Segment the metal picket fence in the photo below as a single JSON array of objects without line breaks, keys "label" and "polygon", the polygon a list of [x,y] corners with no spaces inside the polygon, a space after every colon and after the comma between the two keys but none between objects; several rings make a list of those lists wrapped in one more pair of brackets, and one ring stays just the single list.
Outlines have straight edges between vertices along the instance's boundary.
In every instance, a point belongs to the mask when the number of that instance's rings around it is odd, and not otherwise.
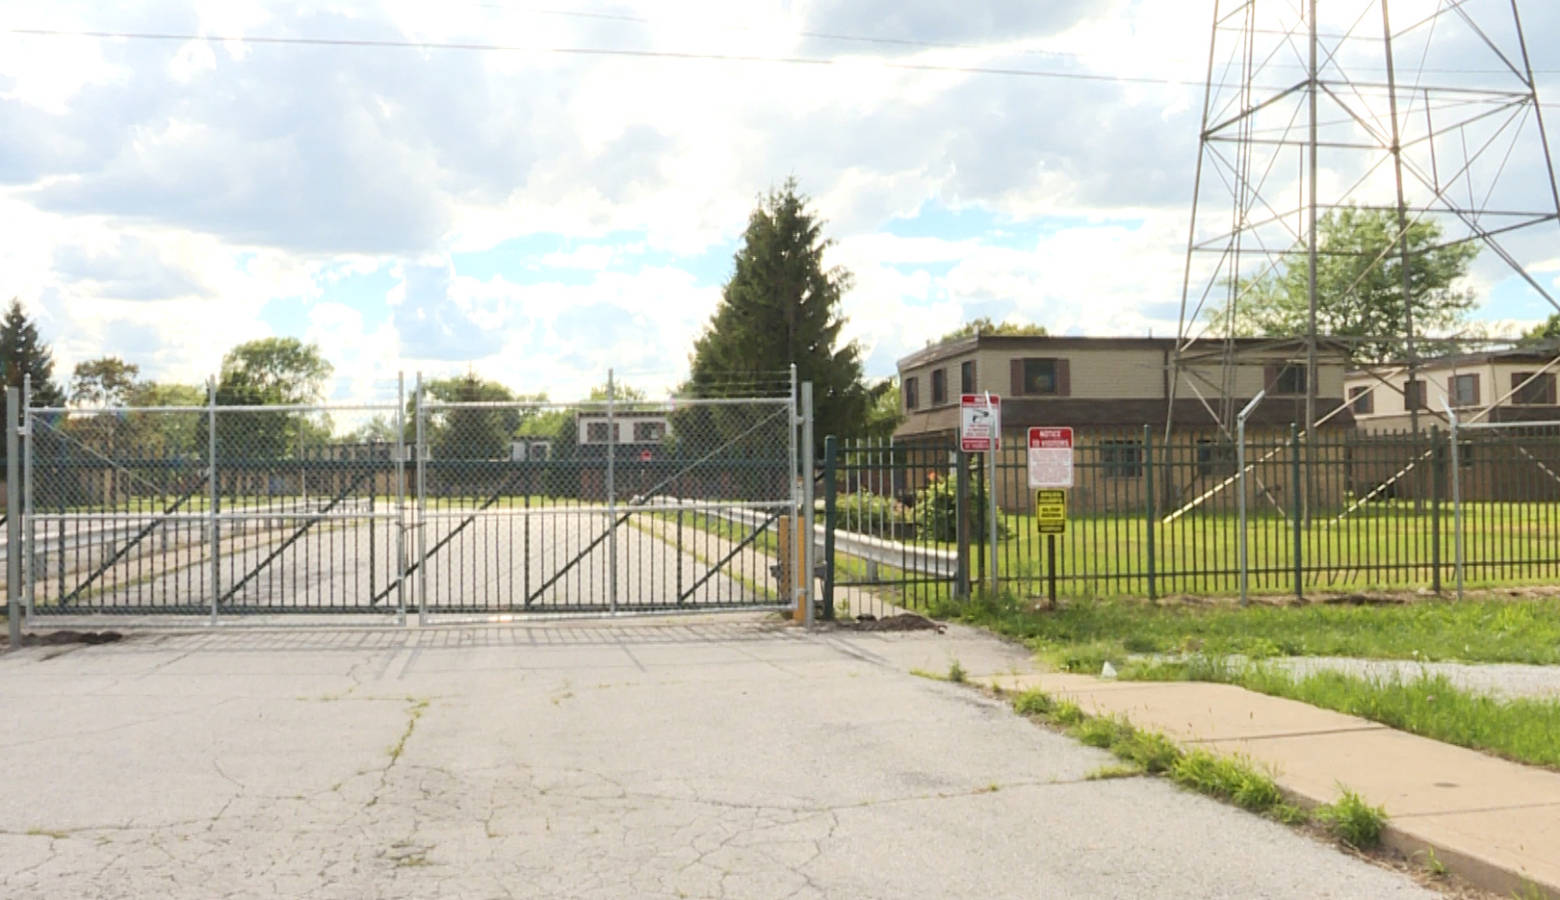
[{"label": "metal picket fence", "polygon": [[749,396],[725,390],[652,402],[621,400],[610,386],[605,400],[562,403],[435,399],[418,382],[371,404],[223,406],[214,388],[202,407],[28,408],[10,437],[20,447],[18,473],[8,484],[16,540],[8,540],[6,597],[33,618],[128,614],[254,621],[267,614],[331,613],[404,623],[408,616],[483,616],[779,608],[797,601],[783,592],[765,549],[775,520],[795,515],[802,502],[798,387],[791,376]]},{"label": "metal picket fence", "polygon": [[[1456,584],[1495,585],[1551,582],[1560,577],[1560,423],[1505,423],[1462,428],[1455,438],[1446,427],[1395,434],[1323,429],[1313,448],[1295,428],[1249,434],[1243,448],[1208,433],[1165,437],[1149,429],[1090,431],[1074,448],[1075,487],[1068,492],[1068,530],[1057,539],[1055,574],[1059,594],[1078,597],[1238,596],[1244,568],[1251,594],[1305,596],[1423,588],[1441,593]],[[993,585],[1036,597],[1046,596],[1050,575],[1028,485],[1026,450],[1010,437],[998,455],[994,485],[984,457],[961,454],[951,440],[902,444],[842,441],[826,452],[822,476],[832,581],[824,590],[842,610],[930,609],[943,599]],[[999,508],[994,574],[983,509],[990,489]]]}]

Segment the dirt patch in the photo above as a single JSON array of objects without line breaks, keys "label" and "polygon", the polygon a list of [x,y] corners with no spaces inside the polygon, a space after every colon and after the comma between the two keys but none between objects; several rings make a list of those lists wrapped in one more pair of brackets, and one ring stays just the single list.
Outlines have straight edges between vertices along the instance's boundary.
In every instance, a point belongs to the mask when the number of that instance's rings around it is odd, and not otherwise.
[{"label": "dirt patch", "polygon": [[[80,644],[94,645],[118,642],[124,639],[124,635],[114,631],[85,631],[61,630],[43,633],[22,635],[20,646],[50,646]],[[0,645],[8,645],[8,638],[0,633]]]},{"label": "dirt patch", "polygon": [[841,625],[842,628],[860,631],[912,631],[931,630],[940,633],[946,631],[946,626],[922,616],[911,613],[903,613],[880,618],[867,614],[860,615],[855,622]]}]

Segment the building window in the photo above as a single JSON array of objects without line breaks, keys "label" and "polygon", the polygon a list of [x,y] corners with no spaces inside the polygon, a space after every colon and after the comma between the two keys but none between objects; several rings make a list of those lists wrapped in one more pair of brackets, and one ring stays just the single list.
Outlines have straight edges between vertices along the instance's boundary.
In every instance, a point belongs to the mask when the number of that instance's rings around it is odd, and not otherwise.
[{"label": "building window", "polygon": [[1536,374],[1532,372],[1518,372],[1511,375],[1511,386],[1513,393],[1511,403],[1521,405],[1555,405],[1555,376],[1551,373]]},{"label": "building window", "polygon": [[904,382],[902,387],[905,410],[911,410],[916,409],[918,405],[918,387],[917,378],[913,377],[907,377]]},{"label": "building window", "polygon": [[975,362],[972,360],[963,362],[960,367],[960,390],[961,394],[972,394],[976,391]]},{"label": "building window", "polygon": [[1234,473],[1236,469],[1236,456],[1234,444],[1217,439],[1203,438],[1197,440],[1197,462],[1199,476],[1226,476]]},{"label": "building window", "polygon": [[1027,358],[1014,361],[1014,377],[1013,392],[1018,395],[1065,395],[1069,394],[1068,385],[1068,368],[1066,360],[1051,358]]},{"label": "building window", "polygon": [[1403,392],[1404,410],[1420,410],[1425,409],[1424,384],[1423,380],[1414,379],[1405,382]]},{"label": "building window", "polygon": [[1451,404],[1455,407],[1469,407],[1479,405],[1479,383],[1477,374],[1460,374],[1451,376],[1449,388]]},{"label": "building window", "polygon": [[947,403],[946,369],[937,369],[931,373],[931,405],[939,405]]},{"label": "building window", "polygon": [[1307,390],[1306,367],[1302,364],[1284,364],[1277,372],[1273,380],[1273,393],[1277,395],[1304,395]]},{"label": "building window", "polygon": [[664,439],[666,431],[666,423],[659,421],[642,421],[633,423],[633,440],[637,443],[658,443]]},{"label": "building window", "polygon": [[609,440],[610,432],[609,423],[601,421],[587,423],[587,435],[586,439],[588,443],[607,443]]},{"label": "building window", "polygon": [[1139,440],[1107,440],[1100,443],[1100,455],[1104,476],[1110,478],[1136,478],[1142,476],[1143,445]]},{"label": "building window", "polygon": [[1352,412],[1358,415],[1368,415],[1373,413],[1373,386],[1368,385],[1349,388],[1349,399]]}]

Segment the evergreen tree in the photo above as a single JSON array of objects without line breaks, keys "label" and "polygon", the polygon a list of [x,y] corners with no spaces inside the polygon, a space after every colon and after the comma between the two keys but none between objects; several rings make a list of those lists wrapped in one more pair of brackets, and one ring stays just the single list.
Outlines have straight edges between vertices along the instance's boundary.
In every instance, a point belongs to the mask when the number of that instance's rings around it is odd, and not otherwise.
[{"label": "evergreen tree", "polygon": [[[52,378],[53,369],[52,352],[40,340],[36,326],[26,315],[18,299],[14,298],[0,323],[0,371],[4,371],[5,386],[22,386],[25,375],[31,375],[30,405],[34,407],[56,407],[65,405],[65,395]],[[15,415],[5,404],[5,399],[0,396],[0,408],[5,416]],[[0,445],[0,457],[4,446]]]},{"label": "evergreen tree", "polygon": [[794,363],[798,380],[814,383],[815,430],[820,446],[824,435],[855,436],[861,434],[870,398],[863,381],[859,346],[853,343],[840,344],[839,336],[845,321],[839,311],[840,299],[851,283],[851,275],[841,267],[825,268],[822,255],[833,242],[822,237],[822,223],[808,207],[808,198],[798,194],[795,179],[788,179],[783,188],[762,198],[750,217],[742,245],[734,258],[734,273],[723,289],[722,298],[704,333],[697,339],[691,359],[691,393],[732,393],[721,385],[774,381]]}]

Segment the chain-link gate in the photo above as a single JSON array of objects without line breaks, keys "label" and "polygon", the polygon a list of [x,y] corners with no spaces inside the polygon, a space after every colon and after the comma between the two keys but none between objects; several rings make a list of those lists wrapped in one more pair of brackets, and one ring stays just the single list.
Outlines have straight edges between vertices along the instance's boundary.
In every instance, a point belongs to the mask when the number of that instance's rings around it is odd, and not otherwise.
[{"label": "chain-link gate", "polygon": [[[427,396],[420,383],[409,400],[354,406],[219,406],[215,393],[205,407],[26,410],[21,430],[22,584],[6,589],[32,617],[102,614],[181,614],[208,617],[292,613],[350,613],[403,622],[408,612],[448,616],[740,609],[789,606],[775,571],[772,525],[799,508],[797,408],[792,390],[782,396],[619,401],[610,389],[605,400],[569,404],[440,400]],[[347,437],[344,420],[378,424]]]},{"label": "chain-link gate", "polygon": [[420,514],[413,570],[425,613],[486,614],[703,610],[785,606],[762,539],[771,524],[797,507],[795,406],[790,397],[678,399],[618,402],[610,386],[605,400],[572,404],[425,400],[418,404],[417,508]]}]

